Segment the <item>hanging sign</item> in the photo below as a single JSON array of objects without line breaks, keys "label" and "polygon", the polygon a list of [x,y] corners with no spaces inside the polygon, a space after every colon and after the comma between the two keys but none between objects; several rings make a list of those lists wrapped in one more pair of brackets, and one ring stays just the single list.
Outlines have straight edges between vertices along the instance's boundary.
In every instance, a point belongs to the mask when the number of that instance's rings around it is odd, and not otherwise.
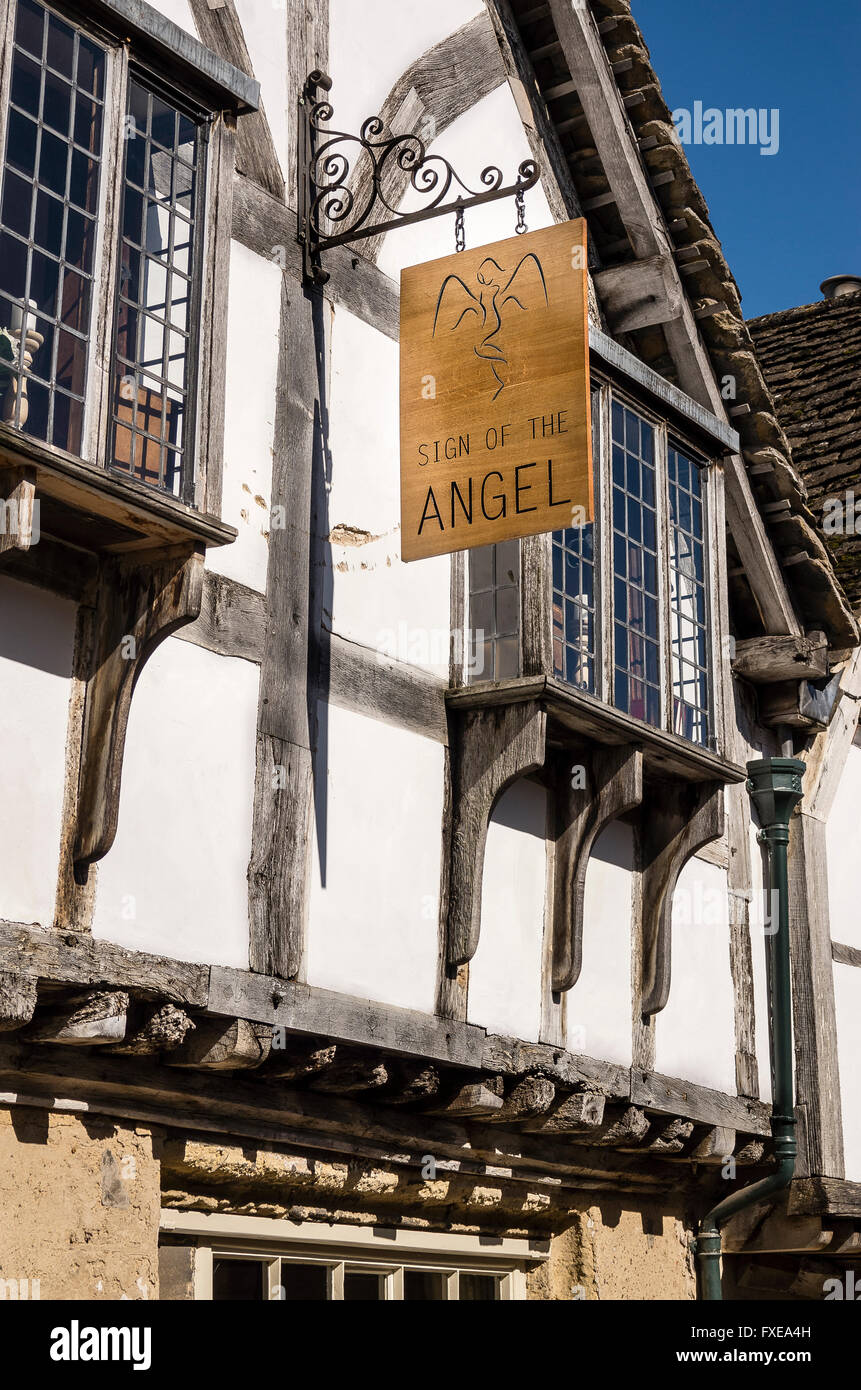
[{"label": "hanging sign", "polygon": [[400,346],[400,393],[402,558],[407,561],[586,523],[593,518],[585,220],[579,219],[408,268],[401,273]]}]

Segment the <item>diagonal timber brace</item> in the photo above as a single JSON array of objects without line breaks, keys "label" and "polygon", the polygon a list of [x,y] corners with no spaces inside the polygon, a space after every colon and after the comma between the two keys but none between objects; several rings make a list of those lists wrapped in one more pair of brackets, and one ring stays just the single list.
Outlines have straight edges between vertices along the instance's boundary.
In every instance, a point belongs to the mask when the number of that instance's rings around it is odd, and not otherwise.
[{"label": "diagonal timber brace", "polygon": [[502,707],[487,707],[449,714],[452,757],[452,818],[450,836],[450,885],[446,933],[446,962],[450,969],[470,961],[477,947],[480,929],[483,866],[489,819],[501,794],[514,781],[539,769],[545,760],[546,715],[537,702],[529,701]]},{"label": "diagonal timber brace", "polygon": [[87,867],[107,854],[116,834],[125,739],[133,691],[146,660],[167,636],[199,616],[203,589],[204,555],[202,546],[192,545],[163,551],[103,557],[95,609],[87,683],[79,774],[74,858],[76,875],[85,876]]},{"label": "diagonal timber brace", "polygon": [[558,992],[569,990],[578,979],[581,968],[586,873],[593,844],[601,832],[609,823],[639,806],[643,796],[643,755],[638,747],[595,747],[581,757],[586,785],[578,788],[571,774],[572,755],[558,772],[555,790],[556,843],[553,902],[552,989]]},{"label": "diagonal timber brace", "polygon": [[680,874],[686,862],[701,848],[724,834],[724,788],[712,782],[699,784],[657,783],[650,787],[650,794],[643,818],[642,923],[643,936],[642,1014],[648,1017],[664,1008],[668,1000],[671,975],[671,937],[673,894]]}]

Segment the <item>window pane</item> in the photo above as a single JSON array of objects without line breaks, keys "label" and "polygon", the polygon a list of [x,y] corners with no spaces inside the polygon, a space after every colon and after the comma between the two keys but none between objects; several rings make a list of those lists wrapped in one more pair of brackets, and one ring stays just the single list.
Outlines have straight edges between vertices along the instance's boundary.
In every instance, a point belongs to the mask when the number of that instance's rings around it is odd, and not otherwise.
[{"label": "window pane", "polygon": [[614,703],[618,709],[655,726],[661,724],[657,574],[657,522],[655,506],[655,475],[652,425],[621,403],[614,400],[612,408],[614,451],[612,495],[614,579]]},{"label": "window pane", "polygon": [[344,1277],[344,1301],[382,1301],[382,1277],[375,1273],[355,1271],[346,1271]]},{"label": "window pane", "polygon": [[[132,78],[129,84],[127,134],[124,153],[124,188],[115,338],[112,464],[143,481],[182,496],[188,492],[190,481],[185,421],[190,405],[189,358],[192,317],[189,311],[190,279],[197,236],[190,160],[197,157],[198,127],[174,107]],[[178,147],[179,131],[184,143]]]},{"label": "window pane", "polygon": [[461,1272],[459,1279],[460,1292],[459,1297],[460,1301],[494,1301],[498,1299],[499,1291],[499,1281],[495,1276],[475,1274]]},{"label": "window pane", "polygon": [[213,1263],[213,1301],[264,1301],[266,1297],[266,1266],[262,1261],[237,1259],[215,1259]]},{"label": "window pane", "polygon": [[437,1272],[405,1269],[403,1278],[404,1282],[403,1296],[405,1301],[443,1301],[443,1275]]},{"label": "window pane", "polygon": [[703,534],[702,472],[693,461],[671,446],[668,451],[668,482],[670,525],[670,619],[673,698],[673,726],[676,733],[707,746],[710,737],[708,659]]},{"label": "window pane", "polygon": [[[101,107],[106,51],[33,0],[18,0],[11,68],[11,99],[0,206],[0,328],[6,329],[13,341],[12,370],[0,375],[0,413],[4,422],[72,452],[80,453],[86,392],[90,312],[101,157]],[[87,143],[87,152],[72,149],[72,136]],[[85,113],[78,133],[78,109]]]},{"label": "window pane", "polygon": [[328,1297],[328,1271],[326,1265],[314,1264],[301,1264],[290,1261],[283,1261],[281,1267],[280,1278],[284,1301],[326,1301]]},{"label": "window pane", "polygon": [[469,551],[469,638],[467,649],[470,681],[502,680],[519,676],[520,598],[519,571],[520,541],[514,540]]}]

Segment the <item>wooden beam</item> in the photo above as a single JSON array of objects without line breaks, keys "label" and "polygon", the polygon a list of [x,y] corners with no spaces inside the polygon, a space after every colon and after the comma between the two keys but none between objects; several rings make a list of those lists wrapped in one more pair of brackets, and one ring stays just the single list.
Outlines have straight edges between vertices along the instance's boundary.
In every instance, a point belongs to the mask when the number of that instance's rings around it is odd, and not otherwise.
[{"label": "wooden beam", "polygon": [[174,1051],[181,1046],[186,1036],[195,1026],[188,1014],[174,1005],[168,1004],[151,1004],[142,1010],[133,1012],[125,1040],[110,1050],[119,1055],[142,1056]]},{"label": "wooden beam", "polygon": [[244,1019],[201,1018],[196,1020],[194,1029],[180,1047],[170,1053],[166,1059],[168,1065],[172,1067],[219,1071],[243,1070],[257,1068],[264,1062],[269,1054],[272,1038],[272,1029],[268,1026],[250,1022]]},{"label": "wooden beam", "polygon": [[667,322],[680,316],[682,312],[683,291],[669,257],[657,255],[603,270],[595,274],[594,283],[613,331],[620,334]]},{"label": "wooden beam", "polygon": [[848,965],[855,967],[861,967],[861,949],[833,941],[831,942],[831,950],[832,958],[835,962]]},{"label": "wooden beam", "polygon": [[172,1000],[179,1004],[202,1008],[208,1003],[210,971],[209,967],[130,950],[90,936],[55,932],[0,920],[0,970],[24,976],[28,979],[83,986],[96,985],[134,990],[136,994]]},{"label": "wooden beam", "polygon": [[103,557],[96,611],[92,658],[85,700],[74,852],[76,871],[83,876],[90,865],[105,855],[113,844],[117,827],[125,739],[133,691],[144,665],[156,647],[181,626],[194,620],[200,612],[203,582],[203,546],[197,546],[149,556]]},{"label": "wooden beam", "polygon": [[37,1018],[28,1030],[27,1036],[29,1041],[81,1046],[109,1045],[122,1041],[125,1036],[129,1001],[128,993],[121,990],[106,991],[100,990],[77,994],[39,1011]]},{"label": "wooden beam", "polygon": [[599,1147],[606,1147],[627,1149],[631,1148],[638,1149],[641,1142],[650,1129],[650,1121],[642,1110],[634,1106],[629,1106],[620,1112],[618,1108],[613,1107],[607,1116],[603,1127],[590,1142]]},{"label": "wooden beam", "polygon": [[546,1134],[578,1134],[588,1136],[600,1130],[604,1117],[605,1097],[599,1093],[589,1092],[578,1092],[566,1097],[542,1114],[531,1119],[522,1126],[525,1131]]},{"label": "wooden beam", "polygon": [[200,614],[197,619],[178,631],[176,637],[222,655],[240,658],[258,663],[262,660],[266,633],[266,619],[265,596],[234,580],[207,570],[204,574]]},{"label": "wooden beam", "polygon": [[502,1106],[489,1118],[496,1122],[519,1122],[523,1120],[530,1120],[545,1113],[552,1106],[556,1092],[554,1082],[548,1077],[540,1075],[528,1075],[516,1083],[504,1098]]},{"label": "wooden beam", "polygon": [[804,635],[768,636],[736,641],[732,668],[734,673],[756,684],[763,684],[804,679],[820,679],[828,675],[828,647],[825,632],[815,631]]},{"label": "wooden beam", "polygon": [[828,894],[826,826],[822,820],[807,814],[804,801],[792,819],[789,846],[789,886],[793,997],[793,1031],[795,1035],[797,1107],[804,1117],[802,1157],[806,1172],[841,1179],[845,1176],[843,1145],[841,1092]]},{"label": "wooden beam", "polygon": [[309,1083],[313,1090],[336,1094],[350,1094],[373,1091],[386,1085],[390,1077],[385,1063],[379,1058],[370,1058],[360,1055],[350,1055],[349,1049],[338,1048],[332,1063],[309,1077]]},{"label": "wooden beam", "polygon": [[503,1101],[501,1079],[489,1079],[484,1082],[467,1083],[459,1087],[443,1103],[435,1103],[430,1109],[430,1113],[455,1117],[486,1117],[502,1111]]},{"label": "wooden beam", "polygon": [[292,1037],[282,1040],[279,1035],[285,1030],[276,1029],[265,1075],[288,1081],[304,1081],[327,1069],[335,1060],[337,1045],[318,1038],[305,1039]]},{"label": "wooden beam", "polygon": [[11,1031],[28,1024],[32,1019],[37,1000],[37,984],[33,978],[13,972],[1,971],[0,976],[0,1031]]}]

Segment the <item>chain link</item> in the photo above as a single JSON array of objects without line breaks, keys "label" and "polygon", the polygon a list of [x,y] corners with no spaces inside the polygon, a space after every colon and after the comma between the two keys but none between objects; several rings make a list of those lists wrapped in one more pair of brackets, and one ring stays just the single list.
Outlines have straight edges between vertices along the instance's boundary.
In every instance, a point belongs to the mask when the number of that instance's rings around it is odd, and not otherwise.
[{"label": "chain link", "polygon": [[515,232],[519,235],[524,233],[528,230],[525,218],[525,196],[522,190],[518,190],[515,194],[515,200],[517,212],[517,218]]},{"label": "chain link", "polygon": [[461,252],[465,250],[464,211],[462,207],[458,207],[456,211],[455,222],[455,242],[456,252]]}]

